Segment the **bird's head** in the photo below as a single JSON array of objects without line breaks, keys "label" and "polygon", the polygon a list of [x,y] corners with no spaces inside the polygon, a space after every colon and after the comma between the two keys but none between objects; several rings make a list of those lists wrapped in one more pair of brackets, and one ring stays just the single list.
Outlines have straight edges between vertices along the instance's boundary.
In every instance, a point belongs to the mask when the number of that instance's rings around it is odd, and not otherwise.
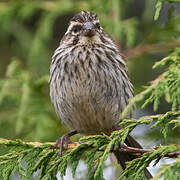
[{"label": "bird's head", "polygon": [[100,23],[98,19],[97,15],[91,12],[86,11],[82,11],[82,12],[77,14],[70,20],[70,24],[68,28],[67,33],[69,32],[73,35],[78,36],[84,36],[88,38],[90,38],[96,35],[96,33],[100,31],[101,30]]},{"label": "bird's head", "polygon": [[83,11],[77,14],[70,20],[68,28],[62,40],[64,44],[65,41],[67,45],[90,45],[97,43],[97,44],[106,43],[110,43],[108,42],[109,37],[104,31],[100,24],[97,14],[95,14],[91,12],[85,11]]}]

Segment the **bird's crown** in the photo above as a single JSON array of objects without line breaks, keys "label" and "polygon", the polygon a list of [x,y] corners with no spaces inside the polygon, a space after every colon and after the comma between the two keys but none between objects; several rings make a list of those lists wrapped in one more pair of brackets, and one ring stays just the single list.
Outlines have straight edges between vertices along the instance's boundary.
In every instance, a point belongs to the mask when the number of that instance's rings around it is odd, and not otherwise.
[{"label": "bird's crown", "polygon": [[94,13],[87,11],[83,11],[79,13],[74,16],[70,21],[73,22],[77,22],[81,23],[90,22],[98,21],[98,15]]}]

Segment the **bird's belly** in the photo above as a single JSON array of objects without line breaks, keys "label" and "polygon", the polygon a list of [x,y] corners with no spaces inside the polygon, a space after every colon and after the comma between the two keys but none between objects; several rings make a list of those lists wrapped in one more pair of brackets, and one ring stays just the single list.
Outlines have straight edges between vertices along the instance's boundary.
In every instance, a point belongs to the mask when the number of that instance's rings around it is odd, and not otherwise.
[{"label": "bird's belly", "polygon": [[[91,68],[86,68],[86,63],[84,66],[85,70],[81,71],[79,70],[80,64],[75,72],[73,68],[76,64],[73,66],[68,66],[68,72],[61,71],[59,76],[53,76],[51,81],[50,88],[51,101],[52,101],[55,107],[57,114],[62,121],[69,129],[78,131],[78,132],[86,135],[91,134],[96,134],[102,132],[109,133],[118,126],[118,124],[120,121],[120,114],[124,108],[127,104],[127,100],[123,99],[124,95],[124,89],[121,82],[121,75],[120,70],[115,71],[114,68],[109,65],[108,71],[104,66],[99,70]],[[92,67],[96,67],[95,63]],[[72,76],[70,73],[74,72]]]},{"label": "bird's belly", "polygon": [[[87,135],[93,134],[97,134],[103,132],[109,134],[118,124],[120,120],[120,114],[119,99],[112,93],[114,89],[108,89],[101,85],[94,82],[87,82],[78,84],[76,83],[66,82],[66,87],[61,86],[61,90],[57,92],[54,91],[54,95],[56,103],[54,103],[55,108],[57,113],[59,117],[62,121],[69,129],[78,131],[79,133]],[[54,89],[56,88],[51,88]]]},{"label": "bird's belly", "polygon": [[92,134],[97,134],[103,132],[109,134],[117,125],[119,121],[120,113],[118,110],[118,106],[106,103],[104,102],[106,101],[101,98],[95,98],[91,96],[75,96],[74,94],[75,98],[71,99],[68,98],[61,101],[61,111],[58,111],[60,117],[63,122],[69,129],[78,131],[79,133],[87,135]]}]

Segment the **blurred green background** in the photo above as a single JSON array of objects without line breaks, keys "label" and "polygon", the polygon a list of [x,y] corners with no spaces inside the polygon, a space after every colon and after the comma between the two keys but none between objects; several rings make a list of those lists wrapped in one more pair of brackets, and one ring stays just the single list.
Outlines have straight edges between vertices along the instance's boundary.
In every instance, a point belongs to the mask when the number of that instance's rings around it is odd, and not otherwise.
[{"label": "blurred green background", "polygon": [[[67,131],[58,119],[50,102],[48,80],[51,57],[67,28],[69,19],[76,13],[82,10],[89,10],[98,14],[101,24],[104,28],[120,45],[121,50],[127,59],[130,77],[135,87],[135,94],[143,90],[143,86],[147,86],[149,81],[154,80],[164,69],[151,70],[155,61],[159,60],[167,55],[169,51],[177,46],[177,39],[179,35],[180,16],[179,15],[180,8],[178,3],[164,3],[158,20],[154,22],[155,5],[157,1],[149,0],[58,0],[46,1],[38,0],[34,1],[22,0],[7,0],[5,1],[0,1],[0,96],[0,137],[12,139],[19,138],[28,141],[54,141]],[[150,106],[143,111],[138,111],[138,116],[146,114],[153,114],[152,107]],[[168,111],[168,104],[162,103],[157,113]],[[176,141],[178,130],[176,130],[169,141]],[[158,135],[158,130],[155,134]]]}]

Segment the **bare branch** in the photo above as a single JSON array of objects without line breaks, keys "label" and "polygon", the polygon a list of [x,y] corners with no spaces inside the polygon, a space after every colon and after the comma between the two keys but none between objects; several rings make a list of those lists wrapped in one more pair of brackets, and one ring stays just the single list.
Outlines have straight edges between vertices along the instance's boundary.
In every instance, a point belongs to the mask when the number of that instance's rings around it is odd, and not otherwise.
[{"label": "bare branch", "polygon": [[169,50],[180,46],[180,42],[179,40],[175,40],[175,41],[163,43],[155,44],[149,44],[139,45],[134,48],[123,51],[122,54],[128,59],[134,58],[141,55],[147,53],[145,54],[149,53],[148,54],[156,53],[160,52],[169,51]]}]

